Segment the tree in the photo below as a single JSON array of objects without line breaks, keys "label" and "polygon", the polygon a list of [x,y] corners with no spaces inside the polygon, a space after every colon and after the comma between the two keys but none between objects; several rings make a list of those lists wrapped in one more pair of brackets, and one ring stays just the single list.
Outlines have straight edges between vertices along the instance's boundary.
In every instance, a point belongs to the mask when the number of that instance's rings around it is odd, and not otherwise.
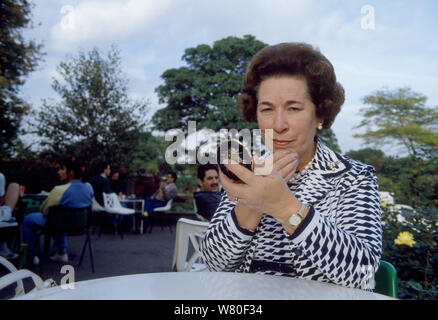
[{"label": "tree", "polygon": [[91,162],[96,159],[103,159],[128,168],[132,160],[133,154],[137,147],[140,134],[146,126],[146,108],[149,103],[142,101],[132,101],[127,95],[127,81],[123,77],[120,67],[121,59],[118,51],[114,46],[105,57],[95,48],[87,53],[79,52],[78,57],[71,57],[66,61],[60,63],[57,69],[63,80],[62,82],[56,79],[53,80],[52,87],[61,97],[60,101],[43,100],[43,108],[36,115],[37,124],[36,132],[42,139],[41,143],[50,153],[59,155],[72,154],[83,157]]},{"label": "tree", "polygon": [[23,114],[30,108],[18,95],[19,88],[24,84],[25,78],[29,73],[35,70],[37,63],[42,58],[41,49],[42,45],[28,40],[24,39],[22,33],[25,28],[32,28],[31,17],[31,4],[25,0],[5,0],[0,3],[0,95],[0,158],[4,158],[12,154],[18,141],[17,136]]},{"label": "tree", "polygon": [[375,168],[377,174],[378,173],[380,172],[385,161],[385,155],[383,151],[370,148],[363,148],[365,149],[356,150],[352,150],[346,153],[347,156],[351,158],[362,162],[372,166]]},{"label": "tree", "polygon": [[323,130],[322,134],[318,134],[319,137],[324,144],[325,144],[334,151],[340,153],[341,153],[341,150],[339,146],[338,141],[335,134],[332,130],[333,129]]},{"label": "tree", "polygon": [[246,35],[242,38],[230,37],[215,42],[212,47],[204,44],[196,47],[186,49],[182,59],[188,65],[175,69],[168,69],[161,76],[165,83],[156,89],[160,103],[165,103],[166,107],[157,111],[153,116],[152,121],[157,129],[164,131],[174,128],[180,128],[187,134],[187,121],[197,121],[197,129],[207,128],[217,131],[222,128],[232,129],[255,128],[254,124],[245,123],[236,104],[237,97],[239,93],[245,70],[251,58],[260,50],[267,45],[263,42],[256,40],[254,36]]},{"label": "tree", "polygon": [[409,155],[427,158],[437,156],[438,146],[438,107],[430,108],[426,107],[425,104],[427,99],[424,95],[414,92],[409,88],[400,88],[392,91],[388,89],[378,91],[371,95],[364,97],[363,102],[371,107],[360,109],[364,119],[356,128],[366,127],[367,131],[362,134],[356,134],[355,137],[359,137],[365,139],[365,143],[377,146],[395,142],[397,145],[401,145]]},{"label": "tree", "polygon": [[[241,112],[236,103],[246,69],[252,57],[259,51],[267,45],[250,35],[246,35],[242,38],[228,37],[214,42],[212,47],[204,44],[196,47],[186,49],[182,59],[188,66],[166,70],[161,76],[165,83],[156,89],[160,103],[165,103],[166,107],[157,111],[151,119],[157,129],[164,131],[176,128],[181,129],[187,134],[188,121],[197,121],[197,130],[208,128],[217,132],[221,129],[250,129],[257,128],[256,123],[248,123],[244,121]],[[336,137],[331,129],[324,132],[321,136],[322,141],[330,146],[336,151],[341,152]]]},{"label": "tree", "polygon": [[149,172],[156,174],[163,174],[163,172],[160,172],[162,168],[162,164],[166,162],[165,157],[165,150],[172,142],[165,141],[164,137],[158,136],[154,136],[149,132],[141,132],[139,139],[139,144],[135,151],[133,155],[133,159],[131,169],[133,170],[137,170],[142,168]]}]

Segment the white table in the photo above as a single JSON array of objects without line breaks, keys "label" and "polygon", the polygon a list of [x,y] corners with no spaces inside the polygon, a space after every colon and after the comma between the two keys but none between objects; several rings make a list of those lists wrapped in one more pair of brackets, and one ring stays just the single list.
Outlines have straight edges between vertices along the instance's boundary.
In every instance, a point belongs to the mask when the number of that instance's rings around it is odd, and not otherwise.
[{"label": "white table", "polygon": [[120,199],[120,204],[127,203],[131,203],[133,204],[133,208],[135,211],[136,216],[134,216],[133,230],[131,231],[136,231],[137,226],[136,223],[138,219],[137,218],[141,219],[140,220],[140,227],[139,225],[140,234],[143,234],[143,221],[142,217],[144,210],[144,200],[136,199]]},{"label": "white table", "polygon": [[0,221],[0,228],[4,228],[17,227],[18,225],[18,223],[16,222],[10,222]]},{"label": "white table", "polygon": [[19,299],[68,300],[100,300],[104,299],[117,300],[219,300],[323,300],[373,300],[392,299],[389,297],[366,291],[313,281],[285,277],[251,274],[216,272],[174,272],[172,273],[160,273],[138,274],[97,279],[77,282],[74,289],[64,289],[60,286],[47,289],[19,297]]}]

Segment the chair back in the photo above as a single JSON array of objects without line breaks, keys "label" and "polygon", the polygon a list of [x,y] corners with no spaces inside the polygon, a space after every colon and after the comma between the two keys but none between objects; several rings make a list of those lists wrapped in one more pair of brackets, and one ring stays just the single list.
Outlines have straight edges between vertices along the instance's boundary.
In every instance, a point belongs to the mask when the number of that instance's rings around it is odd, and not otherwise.
[{"label": "chair back", "polygon": [[103,193],[104,205],[104,211],[108,213],[117,214],[134,214],[136,210],[132,209],[126,208],[122,206],[118,197],[116,193]]},{"label": "chair back", "polygon": [[79,234],[84,233],[87,229],[90,223],[91,206],[86,207],[82,208],[70,208],[59,206],[55,206],[50,208],[49,207],[49,211],[45,227],[46,231],[53,234],[60,234],[60,233],[73,235],[74,234]]},{"label": "chair back", "polygon": [[375,287],[374,292],[393,297],[394,298],[398,298],[397,283],[397,272],[394,266],[390,263],[381,259],[380,265],[375,275],[375,283],[376,283]]},{"label": "chair back", "polygon": [[[205,264],[195,264],[201,257],[199,245],[208,227],[209,223],[200,221],[183,218],[180,218],[177,223],[177,227],[175,245],[172,267],[172,271],[182,272],[197,271],[206,271],[206,267]],[[194,251],[190,258],[188,256],[189,248],[189,244],[191,244]]]},{"label": "chair back", "polygon": [[162,207],[158,207],[153,210],[154,211],[162,212],[165,211],[169,211],[171,208],[173,201],[173,199],[170,199],[166,204],[166,205]]},{"label": "chair back", "polygon": [[14,265],[4,258],[0,256],[0,265],[4,266],[10,273],[8,273],[0,278],[0,290],[1,290],[15,283],[16,283],[15,293],[15,297],[18,297],[22,295],[26,294],[25,289],[23,285],[23,280],[27,278],[31,278],[35,284],[35,288],[28,293],[32,292],[35,290],[41,290],[45,288],[45,285],[43,281],[39,276],[32,272],[28,270],[23,269],[21,270],[17,270]]},{"label": "chair back", "polygon": [[105,208],[100,205],[95,198],[94,196],[92,199],[92,211],[96,212],[100,212],[105,211]]},{"label": "chair back", "polygon": [[44,202],[47,197],[48,196],[32,195],[26,195],[22,197],[18,201],[17,205],[17,209],[18,211],[16,215],[17,221],[21,224],[25,216],[30,213],[39,212],[41,204]]}]

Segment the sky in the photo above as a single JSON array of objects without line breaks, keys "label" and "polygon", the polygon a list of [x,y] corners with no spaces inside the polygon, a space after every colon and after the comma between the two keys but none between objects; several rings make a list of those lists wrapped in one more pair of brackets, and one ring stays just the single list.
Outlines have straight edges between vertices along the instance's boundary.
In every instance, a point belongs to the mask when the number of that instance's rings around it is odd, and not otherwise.
[{"label": "sky", "polygon": [[[105,53],[114,44],[121,50],[123,73],[129,81],[129,95],[133,98],[143,98],[150,101],[151,114],[165,105],[160,105],[154,90],[164,82],[160,77],[165,70],[185,65],[181,59],[185,49],[203,44],[212,45],[215,41],[231,36],[242,37],[248,33],[270,45],[282,42],[306,42],[318,48],[333,64],[338,80],[345,88],[346,100],[332,127],[342,151],[358,150],[365,147],[363,140],[352,137],[361,131],[353,128],[363,119],[358,110],[366,106],[361,102],[363,97],[383,88],[394,89],[407,86],[428,97],[427,106],[438,106],[438,60],[437,21],[438,1],[393,0],[389,1],[307,0],[303,1],[283,0],[115,0],[71,0],[61,1],[39,0],[34,2],[33,16],[34,28],[25,32],[25,37],[43,43],[44,61],[40,62],[38,69],[29,76],[22,90],[22,96],[35,108],[41,107],[43,98],[58,98],[51,87],[52,79],[60,76],[56,72],[57,65],[68,57],[95,47]],[[388,145],[382,150],[388,154],[393,153],[395,149]]]}]

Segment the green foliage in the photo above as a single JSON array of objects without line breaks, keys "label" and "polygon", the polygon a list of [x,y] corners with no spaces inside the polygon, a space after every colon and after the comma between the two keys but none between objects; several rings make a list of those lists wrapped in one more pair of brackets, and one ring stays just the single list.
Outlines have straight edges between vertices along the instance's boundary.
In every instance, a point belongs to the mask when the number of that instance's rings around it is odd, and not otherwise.
[{"label": "green foliage", "polygon": [[371,107],[361,109],[361,113],[365,117],[357,128],[364,127],[368,130],[363,134],[356,134],[355,137],[363,138],[367,144],[378,146],[395,142],[397,145],[402,146],[409,155],[422,157],[427,159],[438,155],[438,107],[430,108],[426,107],[425,104],[427,99],[424,95],[414,92],[409,88],[401,88],[392,91],[387,89],[378,91],[371,95],[364,97],[363,102]]},{"label": "green foliage", "polygon": [[35,70],[37,63],[42,57],[41,49],[42,45],[33,41],[25,40],[22,34],[25,28],[32,28],[31,17],[31,4],[25,0],[6,0],[1,2],[0,9],[0,73],[0,159],[6,158],[16,152],[16,147],[19,142],[17,136],[23,114],[29,110],[29,106],[17,95],[20,87],[24,84],[25,78],[29,73]]},{"label": "green foliage", "polygon": [[122,75],[120,66],[121,60],[118,50],[113,47],[105,57],[96,48],[87,53],[79,52],[77,57],[70,57],[67,61],[61,62],[57,69],[63,80],[54,79],[52,87],[60,97],[60,101],[44,100],[43,107],[36,115],[37,124],[34,131],[42,138],[41,144],[45,147],[47,153],[57,155],[74,154],[91,161],[98,159],[104,159],[118,165],[129,167],[134,152],[138,146],[140,134],[146,125],[146,108],[148,103],[141,101],[132,101],[127,94],[127,82]]},{"label": "green foliage", "polygon": [[244,128],[256,128],[255,124],[249,124],[244,122],[240,111],[235,104],[239,93],[245,70],[251,58],[260,50],[267,45],[263,42],[256,40],[254,36],[247,35],[242,38],[230,37],[215,42],[212,47],[204,45],[186,49],[182,58],[188,66],[166,70],[161,76],[165,83],[156,89],[160,103],[165,103],[166,107],[157,111],[151,119],[158,130],[166,131],[175,128],[181,128],[186,134],[188,121],[197,121],[197,129],[208,128],[217,131],[222,128],[235,129],[240,130]]},{"label": "green foliage", "polygon": [[318,134],[318,135],[322,142],[334,151],[340,153],[341,153],[341,150],[338,143],[336,136],[332,130],[333,129],[323,130],[322,134]]},{"label": "green foliage", "polygon": [[[407,219],[407,223],[401,223],[397,221],[396,212],[385,207],[382,214],[383,234],[383,250],[382,259],[391,262],[397,270],[398,280],[399,286],[398,290],[400,299],[438,299],[438,252],[436,249],[438,238],[438,213],[436,201],[427,201],[419,203],[415,208],[417,214],[412,217]],[[395,244],[394,241],[400,232],[409,232],[413,235],[415,243],[412,247],[404,244]]]},{"label": "green foliage", "polygon": [[149,132],[143,132],[139,134],[138,145],[136,149],[133,153],[132,158],[131,170],[137,170],[142,168],[146,170],[146,172],[152,173],[156,175],[161,175],[165,173],[160,170],[165,162],[165,151],[171,142],[165,141],[164,137],[158,136],[154,136]]}]

